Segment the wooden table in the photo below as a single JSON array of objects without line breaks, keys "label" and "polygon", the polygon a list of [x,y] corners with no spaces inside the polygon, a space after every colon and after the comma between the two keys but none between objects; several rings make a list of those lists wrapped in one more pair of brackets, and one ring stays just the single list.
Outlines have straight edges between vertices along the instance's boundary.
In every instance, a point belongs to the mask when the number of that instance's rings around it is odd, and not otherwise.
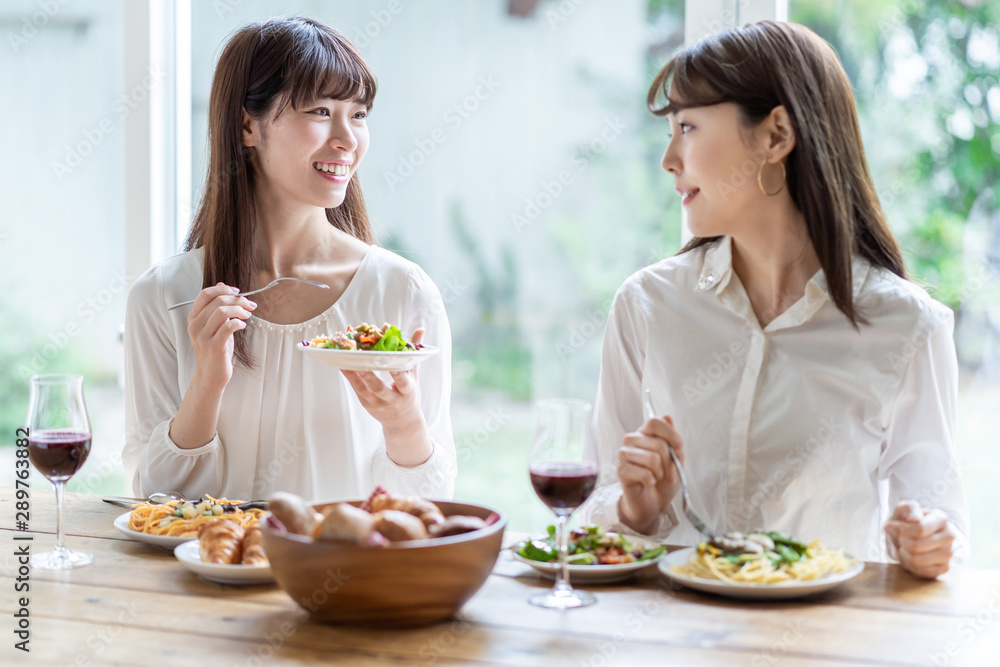
[{"label": "wooden table", "polygon": [[[859,578],[837,590],[806,601],[775,603],[737,602],[672,588],[653,572],[626,585],[594,586],[599,602],[592,607],[561,612],[534,608],[525,599],[550,583],[505,556],[482,589],[454,619],[428,627],[403,630],[360,629],[316,624],[276,585],[238,587],[211,583],[184,570],[169,551],[126,539],[113,528],[112,521],[121,511],[88,494],[66,494],[68,546],[95,554],[94,564],[66,573],[30,571],[30,654],[15,650],[15,612],[18,608],[16,544],[14,490],[0,487],[0,537],[3,549],[0,664],[248,666],[291,664],[386,665],[564,665],[596,667],[607,665],[945,665],[1000,666],[1000,570],[957,570],[934,582],[918,580],[894,565],[870,564]],[[31,498],[31,553],[50,549],[54,542],[54,494],[34,491]]]}]

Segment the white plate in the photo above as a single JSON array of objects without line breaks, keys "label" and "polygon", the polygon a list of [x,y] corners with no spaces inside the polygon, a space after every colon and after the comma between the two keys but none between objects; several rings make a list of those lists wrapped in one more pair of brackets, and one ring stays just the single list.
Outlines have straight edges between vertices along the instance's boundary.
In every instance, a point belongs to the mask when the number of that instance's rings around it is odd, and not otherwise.
[{"label": "white plate", "polygon": [[275,582],[270,565],[226,565],[207,563],[203,563],[200,556],[199,540],[195,539],[184,542],[174,549],[174,554],[186,568],[208,580],[226,584],[261,584]]},{"label": "white plate", "polygon": [[438,348],[426,346],[419,350],[411,351],[390,352],[343,350],[310,347],[299,344],[298,349],[315,359],[337,369],[355,371],[390,371],[394,372],[410,370],[425,359],[438,353]]},{"label": "white plate", "polygon": [[129,528],[129,516],[131,512],[126,512],[115,519],[114,526],[122,533],[130,538],[143,542],[164,548],[173,549],[177,546],[193,539],[191,536],[183,536],[179,537],[155,535],[134,531]]},{"label": "white plate", "polygon": [[[568,573],[571,584],[601,584],[622,581],[636,574],[641,570],[656,564],[664,555],[650,560],[619,564],[607,565],[568,565]],[[524,544],[523,540],[510,547],[513,558],[535,569],[545,577],[555,580],[560,565],[556,562],[549,562],[537,561],[525,558],[518,553]],[[658,543],[632,536],[627,536],[628,541],[635,547],[641,550],[657,547]],[[613,531],[607,535],[617,535]]]},{"label": "white plate", "polygon": [[864,563],[858,559],[855,565],[845,572],[833,574],[817,580],[800,582],[787,582],[775,584],[743,584],[692,577],[671,572],[670,568],[674,565],[684,565],[697,550],[694,546],[668,553],[659,563],[659,569],[667,577],[692,589],[724,596],[743,599],[790,599],[827,591],[859,575],[864,570]]}]

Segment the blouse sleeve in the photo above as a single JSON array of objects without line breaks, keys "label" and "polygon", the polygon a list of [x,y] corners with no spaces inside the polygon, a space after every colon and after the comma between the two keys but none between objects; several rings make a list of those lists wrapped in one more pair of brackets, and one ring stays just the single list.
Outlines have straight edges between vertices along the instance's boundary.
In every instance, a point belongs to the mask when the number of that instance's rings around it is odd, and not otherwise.
[{"label": "blouse sleeve", "polygon": [[437,499],[451,499],[454,493],[454,483],[457,472],[456,455],[450,415],[451,377],[451,332],[442,297],[436,286],[424,272],[414,268],[409,275],[403,332],[407,336],[420,327],[425,329],[423,344],[438,348],[438,353],[422,362],[416,370],[421,397],[421,404],[433,446],[433,452],[427,461],[415,467],[408,468],[397,465],[389,457],[384,447],[373,459],[373,476],[376,483],[399,493]]},{"label": "blouse sleeve", "polygon": [[[893,355],[888,362],[899,368],[904,368],[899,392],[892,411],[878,467],[879,479],[888,480],[890,512],[900,501],[915,500],[925,509],[938,508],[944,512],[959,533],[955,546],[956,561],[960,563],[969,556],[969,513],[961,476],[955,441],[958,376],[957,357],[953,339],[954,316],[951,310],[940,304],[934,304],[933,312],[922,318],[908,339],[902,343],[899,355]],[[892,557],[891,542],[887,541]]]},{"label": "blouse sleeve", "polygon": [[[622,494],[621,483],[617,480],[618,454],[626,434],[639,428],[644,421],[642,408],[643,402],[642,372],[646,345],[647,327],[636,292],[642,287],[636,282],[631,280],[621,287],[613,300],[605,328],[601,368],[594,410],[594,435],[598,452],[600,471],[598,486],[590,498],[580,510],[584,523],[602,525],[608,530],[630,533],[635,532],[619,521],[618,504]],[[679,522],[672,505],[661,517],[652,535],[658,539],[666,538]]]},{"label": "blouse sleeve", "polygon": [[127,299],[124,338],[125,400],[125,419],[126,435],[122,458],[127,477],[131,476],[133,494],[144,497],[153,492],[177,491],[188,497],[198,497],[206,493],[219,494],[223,488],[224,450],[218,436],[203,446],[192,449],[181,449],[168,436],[171,419],[177,414],[182,398],[182,388],[178,386],[178,353],[167,317],[159,268],[154,266],[133,283]]}]

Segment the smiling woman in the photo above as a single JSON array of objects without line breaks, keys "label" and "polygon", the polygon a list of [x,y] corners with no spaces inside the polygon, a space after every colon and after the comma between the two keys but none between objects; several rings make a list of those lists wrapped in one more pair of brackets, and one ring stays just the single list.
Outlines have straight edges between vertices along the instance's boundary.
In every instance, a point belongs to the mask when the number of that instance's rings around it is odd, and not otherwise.
[{"label": "smiling woman", "polygon": [[[456,468],[450,420],[450,330],[437,288],[418,266],[374,245],[356,170],[369,146],[366,118],[377,92],[373,74],[353,46],[337,32],[315,20],[294,17],[250,25],[237,32],[222,51],[213,81],[209,113],[210,159],[204,197],[183,252],[151,268],[136,281],[129,296],[125,328],[126,443],[123,457],[137,495],[169,489],[193,496],[265,497],[280,489],[310,498],[349,499],[367,496],[376,485],[441,498],[450,498]],[[405,336],[431,344],[440,351],[416,372],[338,372],[296,352],[302,341],[343,329],[359,321],[396,322]],[[290,280],[262,293],[256,304],[239,294],[288,275],[329,285],[328,291]],[[191,306],[167,312],[167,306],[198,294]]]}]

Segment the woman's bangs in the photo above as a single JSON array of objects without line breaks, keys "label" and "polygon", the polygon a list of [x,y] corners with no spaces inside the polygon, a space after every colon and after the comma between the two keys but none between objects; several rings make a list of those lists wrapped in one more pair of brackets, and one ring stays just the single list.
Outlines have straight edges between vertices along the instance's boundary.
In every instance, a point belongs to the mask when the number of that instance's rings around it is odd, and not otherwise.
[{"label": "woman's bangs", "polygon": [[331,30],[332,34],[320,32],[293,53],[287,64],[289,70],[287,76],[289,96],[294,109],[298,109],[319,99],[349,100],[357,101],[371,110],[377,89],[374,75],[354,48],[337,33]]},{"label": "woman's bangs", "polygon": [[665,116],[690,108],[714,105],[728,101],[722,92],[710,83],[711,79],[699,66],[700,59],[706,55],[700,45],[697,45],[678,54],[658,73],[651,86],[647,98],[647,106],[654,115]]}]

